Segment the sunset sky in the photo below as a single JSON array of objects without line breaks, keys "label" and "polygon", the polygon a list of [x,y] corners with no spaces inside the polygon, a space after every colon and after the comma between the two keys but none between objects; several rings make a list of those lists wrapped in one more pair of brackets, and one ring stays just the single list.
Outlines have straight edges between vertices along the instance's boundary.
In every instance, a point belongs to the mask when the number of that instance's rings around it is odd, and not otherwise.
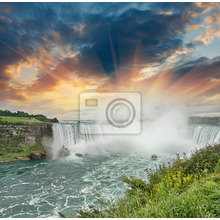
[{"label": "sunset sky", "polygon": [[96,84],[99,92],[139,92],[145,99],[157,97],[167,97],[192,108],[194,115],[220,116],[220,3],[151,3],[146,3],[0,3],[0,109],[8,109],[12,111],[22,110],[32,114],[43,114],[49,117],[56,117],[60,119],[78,119],[79,94],[84,91],[85,85]]}]

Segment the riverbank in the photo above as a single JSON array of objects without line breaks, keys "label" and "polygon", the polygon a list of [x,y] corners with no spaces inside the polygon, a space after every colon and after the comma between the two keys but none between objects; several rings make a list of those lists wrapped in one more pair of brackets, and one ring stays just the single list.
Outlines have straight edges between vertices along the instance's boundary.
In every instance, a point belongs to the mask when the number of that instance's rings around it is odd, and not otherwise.
[{"label": "riverbank", "polygon": [[43,146],[42,142],[42,138],[41,138],[37,140],[37,142],[33,145],[30,146],[26,145],[22,146],[18,144],[17,143],[17,142],[11,140],[10,143],[5,143],[8,142],[4,140],[0,140],[0,163],[7,163],[21,161],[33,160],[40,159],[46,159],[50,158],[50,156],[49,149],[46,150],[46,146]]},{"label": "riverbank", "polygon": [[[168,218],[172,217],[179,218],[209,218],[207,217],[220,218],[220,212],[219,206],[220,202],[220,145],[216,145],[214,146],[209,146],[195,151],[188,159],[184,154],[184,159],[181,159],[177,153],[177,158],[173,165],[170,164],[157,167],[156,171],[149,169],[144,170],[149,179],[148,183],[141,179],[136,179],[132,177],[128,178],[124,176],[122,179],[123,182],[127,183],[129,187],[126,191],[123,199],[119,199],[113,202],[108,202],[100,197],[96,197],[99,203],[98,207],[90,206],[83,210],[79,210],[77,217],[102,218],[149,218],[161,218],[159,217]],[[66,217],[63,213],[59,213],[61,217]]]},{"label": "riverbank", "polygon": [[52,123],[32,123],[23,125],[13,124],[0,124],[0,163],[7,163],[11,162],[28,160],[37,159],[43,159],[50,158],[50,148],[43,143],[43,138],[46,137],[52,141]]}]

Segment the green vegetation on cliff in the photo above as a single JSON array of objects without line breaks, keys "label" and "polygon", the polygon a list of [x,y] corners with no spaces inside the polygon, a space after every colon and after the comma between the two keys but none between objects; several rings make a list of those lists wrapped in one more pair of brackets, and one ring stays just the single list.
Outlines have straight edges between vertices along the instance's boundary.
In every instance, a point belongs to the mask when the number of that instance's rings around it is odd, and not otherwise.
[{"label": "green vegetation on cliff", "polygon": [[216,126],[220,126],[220,117],[199,117],[193,116],[195,117],[190,117],[189,119],[189,123],[192,124],[196,124],[209,125]]},{"label": "green vegetation on cliff", "polygon": [[10,161],[23,160],[27,159],[31,159],[32,155],[36,155],[35,154],[39,155],[39,159],[41,159],[43,157],[47,158],[46,157],[46,153],[42,144],[42,138],[39,138],[34,145],[29,146],[29,145],[24,143],[24,137],[19,135],[17,136],[8,137],[7,139],[0,139],[0,161],[5,162]]},{"label": "green vegetation on cliff", "polygon": [[[6,118],[7,119],[8,123],[17,123],[34,122],[44,122],[57,123],[59,122],[57,118],[50,119],[45,116],[41,114],[35,114],[37,115],[32,114],[28,114],[28,113],[22,111],[12,112],[6,109],[7,110],[0,110],[0,122],[4,122]],[[11,116],[7,118],[1,116]]]},{"label": "green vegetation on cliff", "polygon": [[[167,166],[159,166],[155,171],[148,169],[145,170],[149,180],[148,184],[143,180],[132,177],[128,178],[124,176],[122,179],[129,187],[125,193],[125,197],[114,202],[106,202],[100,197],[97,198],[99,204],[97,207],[89,206],[88,209],[78,211],[79,215],[76,217],[107,218],[134,218],[139,217],[162,218],[209,218],[220,218],[220,145],[216,145],[197,150],[196,150],[189,159],[184,154],[184,159],[180,159],[179,155],[177,155],[177,159],[172,166],[169,162]],[[61,212],[60,217],[65,217]]]},{"label": "green vegetation on cliff", "polygon": [[20,124],[35,123],[40,123],[42,122],[34,118],[23,117],[19,117],[5,116],[0,116],[0,123],[3,124]]},{"label": "green vegetation on cliff", "polygon": [[42,159],[50,156],[50,149],[46,146],[47,153],[42,144],[42,138],[45,136],[52,137],[52,125],[49,123],[33,123],[31,124],[20,125],[14,124],[0,124],[0,162],[34,159]]}]

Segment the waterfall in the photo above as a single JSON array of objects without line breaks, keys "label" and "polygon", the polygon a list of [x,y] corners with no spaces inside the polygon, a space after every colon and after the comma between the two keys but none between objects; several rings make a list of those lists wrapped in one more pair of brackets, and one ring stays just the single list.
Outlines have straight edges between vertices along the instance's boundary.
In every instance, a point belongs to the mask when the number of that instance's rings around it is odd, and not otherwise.
[{"label": "waterfall", "polygon": [[211,145],[220,144],[220,127],[215,126],[201,125],[190,125],[182,129],[181,136],[186,139],[191,139],[195,141],[199,146],[203,147],[209,145]]},{"label": "waterfall", "polygon": [[77,144],[81,144],[92,141],[95,141],[97,138],[104,137],[104,131],[102,135],[94,135],[95,131],[99,130],[103,131],[102,125],[94,124],[90,124],[74,123],[70,123],[69,121],[64,123],[63,122],[59,123],[54,123],[53,126],[53,133],[54,141],[59,143],[63,145],[68,148],[72,146]]},{"label": "waterfall", "polygon": [[[59,123],[53,123],[53,137],[54,139],[52,147],[55,154],[63,146],[67,147],[68,149],[73,150],[77,147],[79,147],[87,143],[93,143],[96,145],[99,140],[103,139],[105,144],[101,146],[106,145],[107,141],[105,133],[106,131],[106,126],[100,124],[88,123],[78,123],[75,121],[62,121]],[[220,127],[211,126],[205,125],[189,125],[179,129],[178,133],[173,133],[173,134],[169,143],[173,142],[176,147],[178,142],[179,143],[183,142],[182,144],[184,145],[184,140],[190,140],[194,143],[201,147],[209,145],[220,144]],[[146,146],[151,146],[145,141],[149,140],[149,135],[152,136],[152,134],[146,134],[150,131],[144,128],[139,136],[135,135],[125,136],[121,135],[124,139],[120,143],[118,138],[112,146],[117,144],[121,147],[123,145],[127,145],[132,143],[137,146],[139,141],[144,146],[140,140],[143,138]],[[159,134],[154,138],[158,139]],[[177,136],[179,132],[179,140]],[[93,133],[100,133],[97,135]],[[112,135],[110,138],[114,138]],[[162,138],[164,137],[159,137],[159,139]]]},{"label": "waterfall", "polygon": [[53,138],[52,151],[53,157],[56,157],[58,152],[61,148],[63,146],[64,146],[70,150],[72,150],[76,149],[76,145],[81,146],[86,143],[93,142],[94,142],[103,138],[105,138],[105,134],[107,130],[112,129],[105,125],[86,122],[84,123],[77,123],[77,121],[60,121],[60,123],[54,123],[52,128],[53,130]]}]

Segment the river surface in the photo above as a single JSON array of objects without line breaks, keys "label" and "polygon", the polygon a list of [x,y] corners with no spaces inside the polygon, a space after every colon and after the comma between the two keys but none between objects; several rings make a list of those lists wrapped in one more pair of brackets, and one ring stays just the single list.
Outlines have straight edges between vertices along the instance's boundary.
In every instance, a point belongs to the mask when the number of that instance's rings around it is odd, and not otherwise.
[{"label": "river surface", "polygon": [[84,157],[82,158],[71,156],[63,159],[51,160],[41,160],[18,162],[7,164],[1,164],[0,177],[0,217],[58,217],[58,212],[62,212],[68,214],[77,214],[76,211],[82,208],[95,203],[95,199],[98,194],[107,200],[111,200],[117,197],[122,197],[126,186],[121,180],[122,175],[132,176],[148,180],[144,168],[155,168],[155,164],[162,164],[162,162],[172,161],[172,158],[161,158],[156,162],[149,161],[149,155],[142,155],[134,154],[126,155],[120,154],[114,155],[110,154],[108,155]]}]

